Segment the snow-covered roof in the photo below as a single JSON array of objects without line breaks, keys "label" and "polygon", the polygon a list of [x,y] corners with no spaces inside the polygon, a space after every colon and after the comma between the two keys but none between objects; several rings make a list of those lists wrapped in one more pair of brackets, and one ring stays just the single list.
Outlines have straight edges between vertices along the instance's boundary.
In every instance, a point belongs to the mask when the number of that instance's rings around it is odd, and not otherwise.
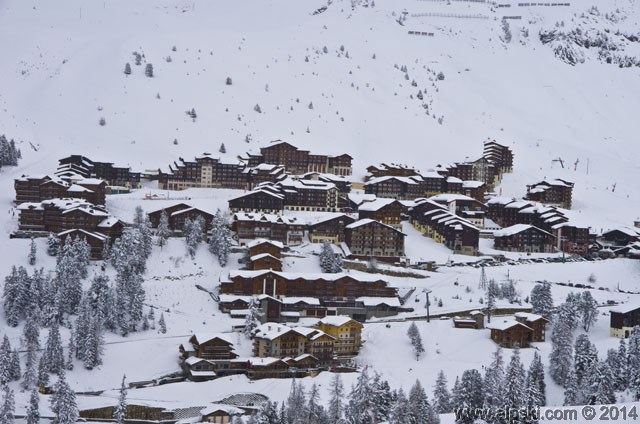
[{"label": "snow-covered roof", "polygon": [[201,333],[199,332],[194,334],[199,344],[202,344],[217,338],[222,340],[232,345],[233,343],[233,339],[232,334],[228,333]]},{"label": "snow-covered roof", "polygon": [[105,241],[109,239],[109,237],[103,234],[95,232],[91,232],[81,229],[71,229],[64,231],[57,234],[58,237],[62,237],[75,232],[80,232],[86,236],[89,237],[95,238],[100,240]]},{"label": "snow-covered roof", "polygon": [[504,331],[513,327],[521,326],[529,330],[533,331],[531,328],[513,319],[496,320],[494,317],[494,320],[486,325],[486,328],[491,329],[499,330],[500,331]]},{"label": "snow-covered roof", "polygon": [[612,312],[624,314],[640,309],[640,301],[636,300],[636,301],[629,302],[622,304],[616,306],[610,309],[610,312]]},{"label": "snow-covered roof", "polygon": [[377,198],[376,200],[369,202],[365,202],[360,205],[358,209],[360,211],[377,211],[393,203],[397,202],[397,199],[387,198]]},{"label": "snow-covered roof", "polygon": [[376,223],[389,228],[390,229],[401,234],[406,235],[397,229],[381,222],[369,218],[365,218],[357,221],[346,226],[345,228],[351,229],[356,228],[373,223]]},{"label": "snow-covered roof", "polygon": [[335,315],[337,316],[327,316],[321,319],[319,322],[324,324],[338,327],[346,324],[350,322],[350,321],[354,321],[353,319],[347,316]]},{"label": "snow-covered roof", "polygon": [[246,246],[251,249],[252,248],[266,243],[275,246],[280,249],[283,249],[284,247],[283,243],[277,241],[265,239],[257,239],[250,242]]},{"label": "snow-covered roof", "polygon": [[442,193],[428,198],[435,202],[444,202],[448,203],[456,201],[472,201],[477,202],[477,200],[465,195],[453,193]]},{"label": "snow-covered roof", "polygon": [[85,178],[83,179],[75,182],[78,184],[93,185],[99,185],[105,182],[101,179],[93,178]]},{"label": "snow-covered roof", "polygon": [[481,181],[469,180],[465,180],[467,181],[463,181],[463,188],[479,188],[486,184],[485,183]]},{"label": "snow-covered roof", "polygon": [[539,228],[526,224],[515,224],[515,225],[498,230],[494,232],[494,237],[506,237],[514,235],[522,232],[532,228],[538,231],[546,234],[551,235],[551,234]]},{"label": "snow-covered roof", "polygon": [[234,295],[225,294],[221,294],[219,295],[220,303],[230,303],[239,300],[243,301],[247,303],[250,303],[253,298],[252,296]]},{"label": "snow-covered roof", "polygon": [[384,304],[393,307],[400,307],[401,305],[399,299],[396,297],[358,297],[355,302],[362,302],[366,306],[376,306]]},{"label": "snow-covered roof", "polygon": [[506,204],[505,208],[510,208],[510,209],[514,208],[519,209],[532,206],[534,205],[527,201],[513,201],[507,204]]},{"label": "snow-covered roof", "polygon": [[603,236],[610,233],[617,231],[618,231],[628,236],[633,237],[638,237],[639,233],[635,230],[631,228],[625,227],[618,227],[613,229],[603,232]]},{"label": "snow-covered roof", "polygon": [[406,184],[414,185],[418,183],[414,177],[391,176],[384,176],[380,177],[372,178],[364,184],[365,186],[370,185],[378,184],[390,180],[396,180]]},{"label": "snow-covered roof", "polygon": [[252,262],[265,258],[269,257],[277,261],[281,261],[280,259],[268,253],[263,253],[261,254],[255,255],[250,257],[250,261]]},{"label": "snow-covered roof", "polygon": [[283,297],[280,299],[282,303],[287,305],[291,305],[302,302],[311,305],[315,305],[319,307],[320,303],[319,299],[312,297]]},{"label": "snow-covered roof", "polygon": [[335,281],[346,277],[363,282],[376,282],[382,279],[374,274],[361,273],[353,274],[343,272],[339,273],[311,273],[289,272],[285,272],[269,270],[231,270],[229,273],[229,278],[239,277],[244,278],[256,278],[270,273],[289,280],[301,279],[306,280],[322,279],[326,281]]},{"label": "snow-covered roof", "polygon": [[99,228],[108,228],[112,227],[121,221],[117,218],[112,216],[101,221],[98,225]]},{"label": "snow-covered roof", "polygon": [[502,196],[494,196],[489,199],[486,203],[489,204],[498,204],[505,205],[514,201],[514,199],[510,197]]},{"label": "snow-covered roof", "polygon": [[255,195],[259,193],[263,193],[279,199],[284,199],[285,196],[282,194],[276,193],[273,191],[260,188],[257,189],[249,192],[238,196],[233,199],[238,199],[244,197],[251,196]]},{"label": "snow-covered roof", "polygon": [[215,412],[221,411],[226,413],[229,415],[240,415],[244,414],[244,410],[230,405],[220,404],[213,404],[201,410],[200,413],[203,416],[209,415]]},{"label": "snow-covered roof", "polygon": [[523,318],[528,322],[533,322],[537,321],[541,319],[548,321],[543,317],[541,315],[525,312],[518,312],[513,315],[517,318]]}]

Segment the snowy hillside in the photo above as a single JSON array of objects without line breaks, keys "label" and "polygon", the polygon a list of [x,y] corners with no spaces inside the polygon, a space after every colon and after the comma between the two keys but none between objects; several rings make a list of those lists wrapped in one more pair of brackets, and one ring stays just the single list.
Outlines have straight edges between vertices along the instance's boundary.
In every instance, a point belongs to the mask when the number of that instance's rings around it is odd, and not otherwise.
[{"label": "snowy hillside", "polygon": [[[633,182],[638,170],[637,124],[634,115],[638,105],[638,67],[620,68],[599,58],[601,49],[568,44],[585,60],[574,67],[555,57],[554,48],[576,27],[594,39],[608,32],[615,55],[638,56],[639,43],[615,34],[638,35],[638,7],[633,0],[598,2],[597,16],[588,3],[576,2],[568,6],[491,6],[485,3],[400,0],[375,2],[335,0],[321,13],[313,14],[323,2],[275,0],[242,2],[154,1],[66,2],[62,5],[31,1],[3,1],[0,30],[7,59],[0,67],[3,88],[0,98],[0,131],[39,147],[38,153],[25,146],[26,163],[35,163],[41,172],[55,169],[54,159],[73,152],[143,170],[167,166],[171,161],[208,151],[217,154],[220,143],[225,143],[227,161],[279,138],[321,153],[349,153],[355,158],[354,173],[362,177],[365,166],[385,160],[408,163],[424,171],[433,166],[480,156],[481,142],[490,136],[514,149],[516,174],[507,176],[501,189],[504,195],[522,196],[526,184],[544,177],[562,177],[576,182],[575,205],[590,226],[606,215],[612,224],[626,224],[637,215],[638,188]],[[543,45],[537,34],[556,30],[555,40]],[[511,40],[507,43],[501,19],[505,16],[522,18],[508,20]],[[145,77],[145,63],[153,63],[154,78]],[[194,108],[198,115],[194,121],[184,112]],[[123,74],[126,62],[132,65],[132,75]],[[136,67],[133,51],[144,56]],[[408,35],[409,31],[423,32],[434,36]],[[554,159],[563,158],[564,170]]]},{"label": "snowy hillside", "polygon": [[[386,162],[405,163],[425,172],[434,166],[480,157],[483,141],[490,138],[509,146],[515,154],[514,172],[506,175],[496,190],[506,196],[522,197],[527,185],[549,177],[574,181],[573,209],[566,212],[573,222],[598,230],[631,225],[640,217],[640,127],[637,116],[640,105],[640,4],[635,0],[574,1],[553,6],[537,3],[419,0],[280,0],[209,1],[187,0],[90,1],[0,0],[0,133],[19,142],[23,158],[18,167],[0,168],[0,251],[0,282],[15,263],[25,265],[30,241],[8,239],[17,224],[12,180],[23,174],[52,173],[61,157],[76,153],[139,171],[162,168],[181,157],[187,160],[206,151],[230,163],[278,138],[320,154],[348,153],[355,158],[353,181],[362,181],[368,165]],[[145,274],[146,306],[166,312],[167,335],[149,330],[124,337],[107,333],[104,364],[88,372],[79,362],[67,379],[75,391],[105,391],[99,396],[78,396],[81,408],[113,405],[123,373],[132,381],[151,379],[179,371],[178,345],[194,331],[227,331],[244,321],[221,314],[211,297],[195,285],[213,290],[229,271],[239,267],[236,253],[223,268],[202,245],[194,259],[188,257],[183,239],[175,239],[162,249],[155,247]],[[381,372],[394,388],[409,387],[420,377],[430,396],[438,371],[445,370],[451,387],[466,368],[482,369],[489,364],[494,346],[488,331],[452,330],[450,321],[418,322],[427,347],[424,359],[415,363],[406,332],[407,322],[365,324],[365,345],[356,363]],[[558,282],[584,284],[594,278],[593,296],[599,303],[639,301],[640,261],[619,259],[603,261],[566,263],[536,263],[488,268],[488,277],[501,281],[512,277],[523,303],[537,281],[552,281],[554,302],[559,305],[573,289]],[[425,317],[424,288],[432,289],[435,300],[430,313],[447,314],[483,307],[478,287],[480,269],[469,267],[445,267],[422,278],[389,277],[387,281],[405,291],[417,288],[407,300],[414,311],[399,318]],[[131,399],[141,403],[183,407],[204,404],[237,392],[264,392],[277,402],[287,399],[289,380],[267,379],[253,382],[237,375],[204,383],[186,382],[131,391]],[[452,252],[405,223],[406,251],[413,261],[449,262]],[[174,202],[142,200],[147,192],[157,193],[155,183],[145,183],[145,188],[128,195],[110,196],[106,205],[116,217],[129,221],[139,203],[147,213]],[[176,195],[209,212],[225,207],[238,190],[191,189]],[[315,246],[304,246],[283,264],[284,271],[319,272]],[[603,307],[591,334],[603,358],[619,341],[609,336],[609,307]],[[39,255],[35,266],[53,271],[56,259],[46,256],[44,240],[37,240]],[[563,389],[547,378],[549,406],[563,404]],[[1,318],[0,329],[20,349],[22,327],[8,327]],[[306,388],[316,381],[326,399],[330,376],[323,372],[317,379],[303,378]],[[17,413],[23,414],[30,395],[15,384]],[[248,356],[251,342],[235,334],[237,351]],[[535,343],[546,365],[552,344]],[[526,368],[532,360],[534,348],[521,355]],[[344,376],[347,392],[358,374]],[[93,263],[89,275],[100,273],[100,263]],[[481,240],[483,251],[490,249],[489,240]],[[50,413],[43,395],[43,416]],[[144,74],[152,63],[153,78]],[[619,401],[631,401],[629,391]],[[514,261],[525,255],[507,254]],[[70,334],[63,328],[63,345]],[[227,153],[218,153],[223,142]]]}]

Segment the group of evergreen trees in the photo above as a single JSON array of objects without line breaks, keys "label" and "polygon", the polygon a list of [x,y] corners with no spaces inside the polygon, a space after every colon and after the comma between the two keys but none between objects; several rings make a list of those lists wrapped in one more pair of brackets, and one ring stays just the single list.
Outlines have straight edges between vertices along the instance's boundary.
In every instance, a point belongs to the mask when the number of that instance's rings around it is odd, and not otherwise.
[{"label": "group of evergreen trees", "polygon": [[211,227],[209,242],[209,251],[218,258],[219,265],[223,267],[227,264],[231,246],[231,233],[229,229],[228,224],[222,212],[219,209],[214,216]]},{"label": "group of evergreen trees", "polygon": [[277,403],[266,402],[256,416],[249,417],[248,424],[334,424],[338,423],[361,424],[370,424],[387,421],[397,424],[439,424],[439,415],[430,402],[422,384],[417,380],[407,395],[402,388],[396,391],[391,389],[387,381],[383,380],[377,372],[372,379],[364,368],[347,396],[339,373],[333,375],[329,389],[329,402],[326,406],[319,403],[319,389],[314,383],[307,392],[302,385],[293,380],[289,398],[278,407]]},{"label": "group of evergreen trees", "polygon": [[21,159],[21,151],[17,148],[14,140],[12,138],[9,142],[4,134],[0,136],[0,169],[4,166],[18,166],[18,160]]},{"label": "group of evergreen trees", "polygon": [[414,354],[417,360],[419,360],[421,355],[425,352],[419,330],[414,321],[409,328],[407,333],[410,339],[413,349]]},{"label": "group of evergreen trees", "polygon": [[321,270],[325,273],[337,273],[342,272],[342,262],[340,256],[336,255],[333,250],[331,243],[328,241],[323,242],[323,243],[321,252],[319,256]]},{"label": "group of evergreen trees", "polygon": [[508,423],[527,423],[531,416],[519,415],[530,411],[534,411],[539,407],[546,405],[544,369],[540,356],[536,353],[527,372],[520,359],[520,351],[515,348],[507,365],[502,356],[502,351],[499,347],[494,354],[492,362],[486,369],[484,379],[477,369],[465,370],[460,378],[456,379],[451,395],[447,392],[445,375],[441,372],[436,383],[436,392],[434,392],[434,405],[437,413],[444,413],[463,408],[466,413],[459,416],[457,423],[471,423],[482,417],[473,415],[483,409],[495,411],[499,408],[503,411],[508,411],[510,418]]}]

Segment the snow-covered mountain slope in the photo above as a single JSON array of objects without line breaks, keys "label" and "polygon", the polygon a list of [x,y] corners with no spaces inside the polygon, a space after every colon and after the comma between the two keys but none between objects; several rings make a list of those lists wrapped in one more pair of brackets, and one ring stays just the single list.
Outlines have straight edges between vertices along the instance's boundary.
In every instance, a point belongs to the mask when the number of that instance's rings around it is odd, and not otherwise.
[{"label": "snow-covered mountain slope", "polygon": [[[228,2],[220,1],[72,1],[57,3],[35,0],[6,0],[0,3],[0,36],[4,61],[0,65],[0,132],[23,141],[26,171],[53,171],[58,157],[75,152],[139,169],[164,167],[179,156],[189,158],[206,150],[217,154],[220,144],[225,142],[227,161],[278,138],[321,153],[350,153],[355,157],[354,172],[359,178],[368,164],[384,161],[405,162],[424,170],[440,163],[476,158],[481,152],[481,142],[489,137],[511,146],[516,153],[516,173],[504,179],[502,194],[522,196],[526,184],[545,177],[563,177],[577,182],[575,193],[576,216],[595,227],[625,224],[637,217],[640,144],[636,142],[640,67],[618,68],[615,57],[638,56],[638,8],[635,0],[609,0],[593,5],[577,1],[568,6],[520,6],[514,1],[493,4],[461,1],[375,0],[296,1],[284,0]],[[559,45],[567,45],[584,61],[573,67],[555,55]],[[605,35],[615,61],[609,65],[601,48],[590,45]],[[153,63],[154,78],[145,77],[145,63]],[[591,40],[588,46],[576,44],[576,33]],[[510,43],[502,19],[505,15],[521,19],[508,19]],[[143,55],[141,66],[136,66],[132,51]],[[198,113],[195,121],[184,113],[192,108]],[[124,75],[125,63],[131,63],[132,75]],[[540,30],[554,38],[540,41]],[[563,158],[565,170],[554,159]],[[40,149],[34,153],[27,141]]]}]

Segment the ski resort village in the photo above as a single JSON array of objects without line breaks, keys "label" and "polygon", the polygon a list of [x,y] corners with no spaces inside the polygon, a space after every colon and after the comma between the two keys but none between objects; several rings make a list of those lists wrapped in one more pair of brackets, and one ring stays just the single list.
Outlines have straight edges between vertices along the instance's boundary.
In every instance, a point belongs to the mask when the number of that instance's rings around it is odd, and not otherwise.
[{"label": "ski resort village", "polygon": [[637,113],[640,106],[640,4],[637,0],[549,3],[472,0],[280,0],[235,2],[190,0],[88,1],[7,0],[0,3],[0,36],[4,60],[0,66],[0,260],[0,424],[111,422],[118,424],[439,424],[638,421],[640,412],[640,149]]}]

